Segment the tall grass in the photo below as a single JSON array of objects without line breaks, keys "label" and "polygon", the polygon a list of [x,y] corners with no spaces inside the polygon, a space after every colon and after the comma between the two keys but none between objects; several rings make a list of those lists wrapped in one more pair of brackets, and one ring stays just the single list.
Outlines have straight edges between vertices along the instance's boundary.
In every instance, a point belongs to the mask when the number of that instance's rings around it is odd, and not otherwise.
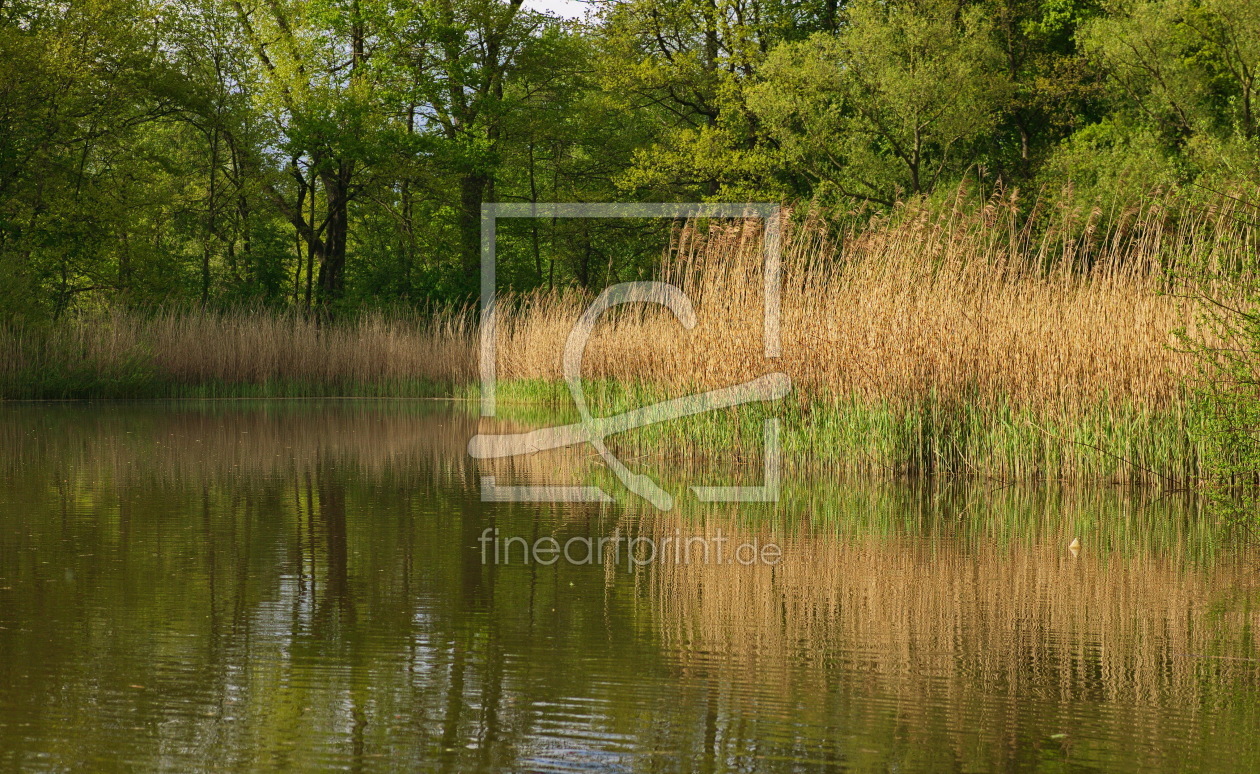
[{"label": "tall grass", "polygon": [[49,330],[31,332],[11,328],[0,332],[0,394],[13,398],[401,395],[432,394],[443,384],[468,381],[475,376],[471,343],[473,335],[465,315],[453,313],[430,319],[401,315],[365,314],[331,325],[294,314],[254,310],[226,312],[186,310],[140,314],[116,309],[77,317]]},{"label": "tall grass", "polygon": [[[663,262],[661,277],[683,289],[697,311],[698,325],[687,331],[661,307],[622,308],[607,315],[588,343],[582,373],[599,390],[603,411],[694,390],[721,387],[782,369],[795,388],[782,411],[792,420],[785,442],[794,456],[852,470],[979,473],[1004,477],[1081,477],[1164,481],[1194,476],[1201,456],[1185,391],[1195,363],[1176,347],[1175,330],[1195,327],[1196,309],[1169,278],[1178,265],[1247,260],[1256,236],[1226,205],[1198,210],[1160,199],[1126,213],[1079,212],[1039,205],[1029,217],[1014,196],[946,208],[909,205],[839,232],[820,216],[785,220],[781,314],[782,357],[767,360],[763,350],[762,232],[759,223],[691,224],[677,232]],[[476,379],[477,331],[467,315],[453,311],[427,319],[371,314],[324,325],[293,315],[259,311],[130,313],[115,311],[75,318],[39,335],[0,331],[0,394],[9,397],[470,394]],[[587,293],[565,290],[504,297],[499,325],[498,378],[522,385],[516,396],[562,406],[560,357],[570,330],[591,299]],[[713,449],[752,454],[760,443],[759,406],[631,433],[621,444],[644,450],[669,434],[693,454]]]},{"label": "tall grass", "polygon": [[[1187,254],[1212,249],[1214,233],[1238,228],[1230,218],[1199,216],[1175,220],[1157,206],[1133,215],[1136,222],[1104,242],[1090,243],[1088,235],[1057,242],[1053,228],[1037,232],[1021,227],[1012,200],[1004,200],[980,209],[908,209],[833,238],[825,233],[825,224],[809,220],[791,229],[786,241],[782,306],[782,359],[768,362],[763,356],[761,243],[759,229],[742,224],[682,231],[663,269],[664,278],[682,287],[697,307],[700,324],[688,332],[665,313],[623,313],[601,329],[588,346],[585,371],[590,376],[684,388],[722,386],[778,368],[790,374],[798,395],[913,404],[932,394],[940,401],[995,401],[1060,410],[1082,409],[1105,399],[1159,409],[1179,402],[1192,362],[1172,349],[1174,328],[1194,322],[1189,302],[1167,293],[1166,271]],[[526,297],[507,321],[501,375],[556,380],[565,337],[587,300],[570,294]]]},{"label": "tall grass", "polygon": [[[763,357],[761,234],[746,224],[681,231],[663,269],[664,278],[683,288],[696,307],[700,323],[689,332],[662,310],[633,310],[612,316],[588,344],[584,370],[608,412],[644,402],[644,383],[659,397],[727,385],[780,369],[791,376],[795,393],[787,400],[784,444],[791,457],[850,471],[909,473],[977,473],[1003,478],[1079,478],[1176,483],[1197,475],[1202,459],[1201,418],[1188,408],[1187,382],[1195,373],[1194,358],[1178,350],[1175,329],[1195,329],[1197,308],[1173,279],[1180,264],[1245,260],[1255,243],[1251,230],[1228,209],[1175,209],[1159,202],[1105,219],[1102,212],[1051,211],[1041,218],[1020,216],[1018,202],[1008,197],[977,208],[908,207],[838,235],[829,234],[824,222],[808,219],[790,228],[785,243],[780,359]],[[554,389],[565,337],[587,302],[583,296],[550,294],[524,297],[502,324],[500,375],[527,382],[533,399],[565,401],[564,390]],[[691,455],[754,455],[760,443],[759,409],[743,409],[733,418],[702,417],[631,433],[620,447],[648,454],[667,434],[673,449]]]}]

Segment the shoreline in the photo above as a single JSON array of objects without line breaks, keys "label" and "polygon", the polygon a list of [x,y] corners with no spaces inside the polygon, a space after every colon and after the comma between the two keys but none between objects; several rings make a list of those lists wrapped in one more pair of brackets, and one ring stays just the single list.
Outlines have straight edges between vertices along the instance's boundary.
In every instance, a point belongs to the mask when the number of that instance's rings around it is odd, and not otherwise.
[{"label": "shoreline", "polygon": [[[1181,489],[1203,476],[1203,441],[1192,432],[1205,420],[1187,402],[1162,409],[1106,400],[1069,411],[1018,406],[1004,400],[947,400],[929,394],[915,401],[868,401],[850,396],[793,395],[768,405],[752,404],[641,427],[609,437],[615,452],[694,464],[726,457],[746,466],[761,458],[763,418],[780,417],[784,469],[818,468],[842,473],[894,478],[964,477],[1009,482],[1051,482],[1149,486],[1164,490]],[[78,397],[0,399],[0,405],[72,404],[76,403],[338,401],[436,402],[469,405],[479,402],[477,385],[415,381],[399,392],[397,383],[362,385],[359,393],[327,385],[312,391],[309,384],[155,384],[150,392],[122,396],[103,393]],[[578,421],[565,384],[542,380],[509,380],[498,383],[498,418],[526,428]],[[640,407],[680,393],[647,385],[598,381],[588,386],[593,415],[605,416]]]}]

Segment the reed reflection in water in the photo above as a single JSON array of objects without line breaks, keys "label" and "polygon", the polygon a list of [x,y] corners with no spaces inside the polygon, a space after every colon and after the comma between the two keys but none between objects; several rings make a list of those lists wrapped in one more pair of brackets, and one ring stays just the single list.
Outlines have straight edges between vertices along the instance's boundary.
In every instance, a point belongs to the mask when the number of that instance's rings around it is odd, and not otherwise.
[{"label": "reed reflection in water", "polygon": [[[620,506],[572,507],[480,503],[478,466],[464,452],[477,423],[464,408],[432,402],[296,402],[0,406],[0,769],[17,770],[169,771],[290,769],[742,771],[747,770],[1247,770],[1260,768],[1255,554],[1184,500],[1122,489],[1066,490],[834,481],[821,475],[790,480],[780,504],[654,514]],[[776,541],[785,554],[777,566],[656,563],[645,567],[482,563],[477,538],[488,528],[527,539],[725,534],[732,540]],[[587,456],[539,455],[499,464],[492,472],[518,482],[601,476]],[[1076,557],[1065,546],[1078,534],[1084,546]]]}]

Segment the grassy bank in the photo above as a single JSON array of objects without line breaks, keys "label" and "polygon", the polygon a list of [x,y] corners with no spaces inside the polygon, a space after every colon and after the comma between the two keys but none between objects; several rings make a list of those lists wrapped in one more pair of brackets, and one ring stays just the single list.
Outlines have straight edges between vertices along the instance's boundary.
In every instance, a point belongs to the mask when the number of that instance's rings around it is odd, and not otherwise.
[{"label": "grassy bank", "polygon": [[[785,227],[781,315],[782,357],[768,361],[763,352],[761,232],[742,223],[680,230],[663,263],[661,277],[681,287],[694,304],[698,325],[688,331],[660,307],[625,308],[606,317],[589,342],[582,368],[602,413],[785,371],[795,388],[780,407],[749,406],[635,431],[616,440],[622,450],[695,457],[713,452],[760,457],[760,419],[768,410],[782,417],[789,464],[813,463],[861,472],[977,474],[1011,479],[1046,478],[1170,482],[1197,475],[1201,454],[1187,388],[1195,363],[1176,349],[1175,329],[1194,326],[1196,310],[1166,279],[1179,263],[1239,259],[1247,244],[1230,212],[1172,216],[1159,207],[1104,217],[1096,212],[1031,231],[1008,199],[980,209],[904,209],[837,236],[810,219]],[[366,315],[322,325],[299,316],[258,311],[131,313],[116,310],[76,316],[44,331],[0,331],[0,394],[7,398],[163,397],[476,396],[477,331],[469,316],[451,313],[434,318]],[[524,422],[550,423],[572,405],[560,380],[560,358],[568,333],[590,298],[574,291],[508,296],[501,307],[498,367],[502,412]]]},{"label": "grassy bank", "polygon": [[[681,467],[704,467],[710,477],[714,470],[734,470],[732,480],[715,480],[713,484],[756,484],[762,479],[763,418],[780,417],[780,441],[786,468],[819,467],[848,474],[886,476],[973,475],[1000,480],[1054,480],[1152,484],[1174,488],[1199,475],[1204,452],[1200,429],[1203,418],[1186,405],[1175,404],[1163,410],[1106,400],[1065,413],[1040,410],[1011,402],[950,400],[931,392],[915,402],[872,401],[851,397],[824,397],[795,393],[773,404],[741,407],[643,427],[609,438],[609,447],[644,470],[656,465],[662,473]],[[533,379],[499,385],[497,415],[521,428],[579,421],[566,385]],[[646,384],[629,387],[609,380],[586,385],[594,415],[612,415],[678,395]],[[469,389],[461,397],[476,398],[476,389]]]}]

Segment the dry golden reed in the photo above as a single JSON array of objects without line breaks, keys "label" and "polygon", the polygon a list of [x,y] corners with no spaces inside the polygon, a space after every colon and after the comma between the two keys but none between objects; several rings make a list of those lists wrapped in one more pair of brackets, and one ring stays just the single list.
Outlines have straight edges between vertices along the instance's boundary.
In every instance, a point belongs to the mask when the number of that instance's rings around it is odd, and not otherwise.
[{"label": "dry golden reed", "polygon": [[21,331],[6,331],[0,337],[0,384],[9,384],[11,393],[22,393],[22,380],[40,379],[49,370],[90,370],[106,376],[135,369],[161,386],[232,385],[299,385],[349,392],[366,385],[394,385],[418,382],[466,382],[475,378],[471,331],[465,315],[453,314],[430,320],[371,313],[330,325],[300,315],[259,310],[241,310],[223,313],[198,310],[164,311],[147,316],[116,309],[82,317],[25,340]]},{"label": "dry golden reed", "polygon": [[[1070,411],[1108,401],[1162,410],[1180,402],[1193,362],[1175,349],[1174,329],[1195,324],[1193,302],[1168,292],[1168,271],[1178,262],[1230,247],[1239,224],[1220,212],[1177,220],[1155,205],[1107,227],[1111,238],[1101,240],[1101,212],[1086,216],[1085,223],[1033,231],[1014,216],[1016,202],[1008,198],[978,210],[934,211],[910,208],[834,237],[816,219],[786,228],[782,288],[782,359],[770,361],[763,356],[763,282],[760,228],[743,224],[686,229],[678,235],[663,269],[664,278],[682,287],[696,306],[700,324],[688,332],[666,312],[635,311],[611,316],[589,341],[584,374],[681,388],[723,386],[781,369],[789,373],[799,396],[902,403],[933,395],[940,401],[1000,401],[1009,405]],[[557,379],[563,342],[587,300],[574,294],[529,296],[503,321],[500,370],[502,377]]]},{"label": "dry golden reed", "polygon": [[[1180,262],[1237,259],[1254,247],[1254,236],[1226,209],[1172,212],[1158,204],[1116,216],[1045,208],[1033,217],[1020,216],[1014,196],[944,209],[911,204],[836,234],[820,216],[783,221],[782,358],[764,358],[762,246],[760,226],[736,221],[688,226],[677,233],[661,267],[662,278],[681,286],[695,306],[700,323],[689,332],[661,308],[626,308],[609,314],[588,343],[583,374],[679,391],[727,385],[780,369],[791,375],[798,398],[895,404],[922,401],[1001,404],[1067,413],[1103,403],[1159,410],[1179,405],[1193,362],[1175,349],[1174,329],[1195,324],[1193,303],[1168,291],[1167,273]],[[9,396],[30,396],[30,384],[51,373],[102,374],[118,383],[134,370],[156,385],[254,385],[307,386],[342,394],[406,383],[474,384],[478,337],[471,315],[454,311],[426,319],[368,313],[328,325],[286,313],[170,311],[144,316],[117,310],[75,317],[34,338],[12,329],[0,334],[0,384]],[[564,341],[591,297],[573,290],[503,298],[499,326],[499,378],[558,380]]]}]

